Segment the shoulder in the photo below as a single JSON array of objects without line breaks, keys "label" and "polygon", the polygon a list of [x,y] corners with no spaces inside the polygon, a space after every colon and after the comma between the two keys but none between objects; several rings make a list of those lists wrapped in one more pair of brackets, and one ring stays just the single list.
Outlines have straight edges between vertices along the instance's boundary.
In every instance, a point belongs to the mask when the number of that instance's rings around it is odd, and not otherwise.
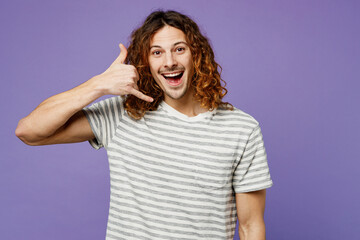
[{"label": "shoulder", "polygon": [[114,108],[119,109],[123,109],[123,105],[124,101],[122,97],[118,96],[114,96],[112,97],[111,97],[99,100],[100,101],[95,102],[88,107],[89,108],[98,108],[106,110],[109,110],[109,108],[113,109]]},{"label": "shoulder", "polygon": [[112,105],[121,104],[121,106],[124,102],[123,98],[120,96],[112,96],[114,97],[109,97],[101,100],[95,103],[96,104],[105,105],[103,104]]},{"label": "shoulder", "polygon": [[94,103],[87,107],[82,110],[89,115],[108,116],[112,117],[118,119],[116,120],[123,118],[125,114],[125,111],[123,106],[124,102],[123,98],[119,96],[113,96],[115,97],[110,97],[99,101]]},{"label": "shoulder", "polygon": [[222,121],[224,124],[228,123],[232,123],[236,122],[246,126],[252,129],[257,128],[255,127],[259,126],[259,122],[251,115],[238,108],[234,107],[233,107],[232,111],[231,109],[227,109],[223,107],[219,107],[216,111],[215,118]]}]

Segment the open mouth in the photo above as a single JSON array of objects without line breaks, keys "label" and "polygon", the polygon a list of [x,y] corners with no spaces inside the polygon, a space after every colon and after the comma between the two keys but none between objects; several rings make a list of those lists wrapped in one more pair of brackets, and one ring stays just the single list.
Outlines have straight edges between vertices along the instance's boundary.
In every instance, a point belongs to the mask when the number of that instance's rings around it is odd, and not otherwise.
[{"label": "open mouth", "polygon": [[175,86],[180,84],[181,83],[181,79],[183,75],[184,72],[182,71],[180,72],[171,73],[161,74],[165,79],[166,79],[169,84]]}]

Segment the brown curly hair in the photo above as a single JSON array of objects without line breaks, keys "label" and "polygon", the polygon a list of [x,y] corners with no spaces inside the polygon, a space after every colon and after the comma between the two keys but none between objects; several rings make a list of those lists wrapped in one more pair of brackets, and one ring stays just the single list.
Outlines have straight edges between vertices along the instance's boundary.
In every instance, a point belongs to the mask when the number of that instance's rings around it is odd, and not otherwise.
[{"label": "brown curly hair", "polygon": [[[166,25],[179,29],[186,35],[186,39],[189,44],[194,64],[194,72],[191,84],[195,92],[195,100],[200,102],[201,107],[212,110],[221,106],[229,109],[233,109],[232,105],[221,100],[227,93],[225,81],[220,78],[221,66],[214,61],[214,54],[207,38],[202,35],[196,23],[187,16],[175,11],[155,11],[148,16],[141,27],[132,32],[130,44],[128,48],[128,54],[125,62],[136,67],[139,75],[139,79],[137,83],[140,91],[154,99],[154,102],[147,102],[132,95],[127,95],[125,99],[124,106],[128,114],[135,119],[141,119],[147,111],[151,111],[156,110],[161,102],[164,98],[164,92],[156,82],[151,74],[148,59],[150,48],[150,40],[155,33]],[[220,85],[223,81],[224,86]]]}]

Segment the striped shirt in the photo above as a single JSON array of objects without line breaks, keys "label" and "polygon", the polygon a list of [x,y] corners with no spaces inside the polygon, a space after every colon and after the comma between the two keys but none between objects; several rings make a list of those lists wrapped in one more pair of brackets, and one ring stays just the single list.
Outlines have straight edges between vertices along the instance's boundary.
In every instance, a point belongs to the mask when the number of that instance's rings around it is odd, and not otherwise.
[{"label": "striped shirt", "polygon": [[104,146],[107,151],[109,161],[111,190],[106,239],[157,239],[161,240],[170,239],[196,240],[205,239],[233,239],[237,220],[235,193],[248,192],[267,188],[272,186],[262,135],[258,122],[248,114],[236,108],[232,111],[220,108],[200,114],[194,117],[189,117],[179,112],[164,102],[161,103],[156,111],[148,111],[141,120],[134,120],[124,111],[122,98],[117,96],[96,103],[83,110],[96,137],[89,142],[96,150]]}]

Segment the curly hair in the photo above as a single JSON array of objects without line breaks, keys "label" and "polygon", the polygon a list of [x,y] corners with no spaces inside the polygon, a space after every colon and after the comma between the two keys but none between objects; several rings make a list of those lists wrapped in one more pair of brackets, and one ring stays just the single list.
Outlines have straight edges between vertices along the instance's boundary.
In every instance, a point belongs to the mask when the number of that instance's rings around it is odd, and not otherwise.
[{"label": "curly hair", "polygon": [[139,79],[137,83],[140,91],[154,99],[154,102],[147,102],[132,95],[127,95],[124,104],[125,109],[130,116],[135,119],[141,119],[147,111],[155,111],[164,98],[164,92],[154,79],[150,71],[148,58],[150,50],[150,41],[154,34],[166,25],[179,29],[185,34],[192,55],[194,66],[194,72],[191,83],[195,93],[194,97],[196,101],[200,102],[201,107],[212,110],[221,106],[227,109],[233,109],[232,105],[226,102],[222,102],[222,98],[227,94],[226,85],[225,81],[220,78],[221,66],[214,61],[214,53],[207,38],[202,35],[196,23],[187,16],[175,11],[155,11],[148,16],[142,26],[132,32],[130,44],[128,48],[128,54],[125,62],[136,67],[139,75]]}]

